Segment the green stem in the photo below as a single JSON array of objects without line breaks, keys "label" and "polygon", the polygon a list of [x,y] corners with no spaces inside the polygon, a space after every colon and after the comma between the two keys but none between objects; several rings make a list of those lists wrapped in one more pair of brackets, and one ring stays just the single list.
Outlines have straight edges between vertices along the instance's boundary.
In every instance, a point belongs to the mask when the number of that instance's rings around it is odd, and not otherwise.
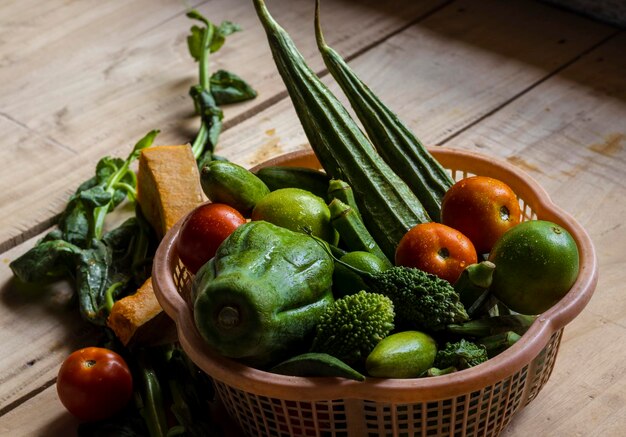
[{"label": "green stem", "polygon": [[214,26],[210,22],[206,22],[206,32],[204,33],[203,44],[203,50],[200,57],[199,66],[199,76],[200,84],[205,90],[210,92],[209,62],[209,43],[213,38],[214,30]]},{"label": "green stem", "polygon": [[113,186],[114,190],[120,189],[125,191],[130,201],[134,202],[136,198],[136,190],[134,186],[130,184],[124,182],[120,182]]},{"label": "green stem", "polygon": [[197,160],[201,157],[203,150],[208,138],[209,133],[208,131],[208,127],[204,121],[202,121],[200,128],[197,135],[192,144],[191,149],[192,147],[192,152],[196,160]]},{"label": "green stem", "polygon": [[350,251],[366,251],[380,258],[390,268],[392,264],[378,245],[365,226],[357,212],[352,207],[345,203],[336,196],[328,205],[331,215],[331,221],[332,225],[338,232],[340,236]]},{"label": "green stem", "polygon": [[447,326],[446,330],[451,333],[462,335],[477,337],[485,337],[508,331],[512,331],[522,336],[530,327],[538,316],[516,314],[514,315],[509,315],[492,317],[474,320],[460,324],[452,324]]},{"label": "green stem", "polygon": [[[94,226],[93,237],[97,239],[102,239],[105,217],[109,213],[112,202],[111,200],[110,202],[103,206],[94,209]],[[113,196],[115,192],[115,186],[118,185],[124,176],[128,171],[129,161],[125,161],[118,171],[112,174],[106,186],[105,190]]]},{"label": "green stem", "polygon": [[[192,17],[201,20],[206,26],[206,31],[204,32],[202,44],[203,49],[200,55],[199,64],[199,84],[205,91],[210,92],[209,59],[209,44],[213,37],[214,31],[214,26],[208,21],[198,16],[193,15]],[[202,155],[209,136],[209,127],[204,120],[203,116],[201,125],[197,135],[192,144],[192,153],[197,161]],[[201,108],[195,108],[198,110]]]},{"label": "green stem", "polygon": [[361,214],[360,214],[353,191],[350,185],[346,182],[342,180],[338,179],[330,179],[328,186],[328,191],[327,195],[330,201],[335,198],[340,200],[349,206],[358,216],[362,220]]},{"label": "green stem", "polygon": [[505,332],[482,338],[477,343],[484,345],[490,358],[496,355],[510,347],[518,341],[522,337],[514,331],[507,331]]},{"label": "green stem", "polygon": [[107,311],[107,313],[110,313],[114,304],[115,301],[113,295],[115,291],[119,288],[125,284],[122,282],[117,282],[113,284],[105,291],[105,307]]},{"label": "green stem", "polygon": [[[138,158],[139,154],[143,149],[151,146],[155,138],[159,134],[160,130],[152,130],[136,143],[132,150],[120,168],[109,177],[105,189],[108,192],[113,196],[117,187],[128,174],[136,187],[136,176],[133,171],[129,168],[131,163]],[[108,204],[94,209],[94,221],[93,238],[102,239],[105,218],[109,211],[112,204],[112,200]]]}]

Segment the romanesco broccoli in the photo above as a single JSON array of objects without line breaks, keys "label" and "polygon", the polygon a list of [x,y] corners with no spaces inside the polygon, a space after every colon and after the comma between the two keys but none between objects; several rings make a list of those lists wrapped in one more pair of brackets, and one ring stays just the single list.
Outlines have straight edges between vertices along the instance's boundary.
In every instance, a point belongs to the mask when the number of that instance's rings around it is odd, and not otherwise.
[{"label": "romanesco broccoli", "polygon": [[446,343],[445,347],[438,351],[435,359],[434,366],[441,369],[449,367],[454,367],[459,370],[466,369],[477,365],[488,360],[488,355],[485,347],[463,339],[453,343]]},{"label": "romanesco broccoli", "polygon": [[361,291],[355,294],[336,300],[321,317],[316,329],[316,334],[311,348],[311,352],[322,352],[333,356],[351,365],[364,360],[373,349],[376,344],[386,336],[394,327],[393,321],[395,316],[393,303],[389,298],[380,294]]}]

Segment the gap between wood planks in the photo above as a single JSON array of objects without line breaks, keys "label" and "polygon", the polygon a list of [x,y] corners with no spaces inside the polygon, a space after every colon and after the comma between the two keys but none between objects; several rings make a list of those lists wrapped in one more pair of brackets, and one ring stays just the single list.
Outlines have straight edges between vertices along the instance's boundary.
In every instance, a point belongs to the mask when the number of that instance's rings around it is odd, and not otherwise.
[{"label": "gap between wood planks", "polygon": [[35,397],[52,386],[56,384],[57,379],[56,377],[51,380],[44,383],[40,386],[27,393],[15,400],[8,404],[4,407],[0,409],[0,418],[29,400]]},{"label": "gap between wood planks", "polygon": [[[400,33],[435,14],[441,10],[455,3],[455,0],[449,0],[437,6],[394,30],[390,31],[367,45],[357,50],[353,53],[345,57],[346,61],[354,59],[366,53],[373,48]],[[0,242],[0,254],[5,252],[52,227],[57,221],[61,212],[37,223],[24,230],[19,234],[4,241]],[[224,121],[222,127],[223,132],[251,118],[288,97],[288,92],[285,90],[259,102],[248,110],[241,113],[236,116]],[[15,123],[36,135],[42,135],[7,114],[0,113],[0,116],[4,116],[8,121]],[[186,10],[170,17],[149,29],[145,30],[142,34],[149,32],[157,28],[164,23],[174,19],[179,16],[186,13]],[[321,78],[327,75],[328,71],[325,67],[315,73]],[[208,0],[192,5],[189,9],[197,8],[211,2]],[[55,144],[65,149],[70,149],[65,145],[55,142]]]}]

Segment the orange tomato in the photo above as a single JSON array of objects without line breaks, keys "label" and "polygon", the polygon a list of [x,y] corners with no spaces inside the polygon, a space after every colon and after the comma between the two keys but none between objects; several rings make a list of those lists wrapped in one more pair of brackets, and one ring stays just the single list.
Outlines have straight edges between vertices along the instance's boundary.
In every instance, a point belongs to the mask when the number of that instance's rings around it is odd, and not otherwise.
[{"label": "orange tomato", "polygon": [[441,222],[460,231],[470,239],[479,253],[488,253],[495,243],[507,230],[520,223],[521,213],[517,197],[511,188],[503,182],[493,178],[482,176],[475,176],[460,180],[447,191],[442,202]]},{"label": "orange tomato", "polygon": [[396,249],[395,258],[396,265],[414,267],[437,276],[452,283],[456,281],[466,266],[477,262],[477,256],[476,251],[471,241],[459,231],[443,224],[433,222],[418,225],[409,230],[401,239]]}]

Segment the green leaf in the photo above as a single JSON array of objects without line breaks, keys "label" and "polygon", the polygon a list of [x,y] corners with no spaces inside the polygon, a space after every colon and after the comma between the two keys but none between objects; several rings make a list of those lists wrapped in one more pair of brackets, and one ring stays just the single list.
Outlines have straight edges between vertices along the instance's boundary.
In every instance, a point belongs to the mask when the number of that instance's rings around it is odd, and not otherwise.
[{"label": "green leaf", "polygon": [[226,37],[233,33],[241,30],[240,26],[237,25],[229,21],[224,21],[216,28],[212,39],[209,43],[210,54],[216,52],[224,45]]},{"label": "green leaf", "polygon": [[72,195],[65,209],[59,219],[58,225],[62,239],[81,248],[86,247],[90,239],[90,233],[93,226],[93,220],[90,214],[94,208],[88,208],[80,198],[80,193]]},{"label": "green leaf", "polygon": [[160,132],[159,130],[152,130],[136,143],[133,149],[127,158],[126,162],[131,162],[136,159],[137,159],[142,150],[151,146],[153,143],[156,137]]},{"label": "green leaf", "polygon": [[[91,186],[105,184],[112,176],[122,168],[124,164],[124,160],[120,158],[115,157],[105,156],[99,160],[96,166],[95,177],[94,184]],[[82,191],[80,187],[77,191]],[[82,188],[84,189],[88,187]]]},{"label": "green leaf", "polygon": [[198,11],[194,9],[191,10],[186,13],[186,17],[193,19],[203,22],[207,27],[210,25],[210,22]]},{"label": "green leaf", "polygon": [[217,33],[221,36],[226,37],[236,32],[241,31],[241,27],[238,25],[232,22],[228,21],[223,21],[217,28]]},{"label": "green leaf", "polygon": [[100,325],[104,325],[106,319],[106,315],[103,310],[106,303],[105,293],[107,289],[113,282],[109,280],[109,267],[111,264],[111,254],[107,247],[101,240],[93,239],[91,243],[91,247],[82,251],[76,259],[76,269],[75,273],[80,312],[84,318],[93,323]]},{"label": "green leaf", "polygon": [[196,62],[200,61],[200,58],[203,50],[202,43],[206,29],[193,25],[190,30],[191,34],[187,37],[187,41],[188,49],[190,54]]},{"label": "green leaf", "polygon": [[214,98],[215,102],[219,105],[234,103],[251,99],[256,97],[257,95],[256,91],[246,82],[241,78],[235,74],[224,70],[219,70],[210,77],[211,93]]},{"label": "green leaf", "polygon": [[200,170],[205,166],[209,164],[210,162],[214,160],[214,156],[211,150],[206,150],[197,160],[198,169],[200,169]]},{"label": "green leaf", "polygon": [[129,218],[121,225],[105,234],[102,239],[112,253],[112,261],[110,272],[111,282],[124,282],[130,290],[139,287],[150,275],[150,271],[152,258],[158,244],[157,238],[151,228],[142,219],[139,212],[136,217]]},{"label": "green leaf", "polygon": [[62,240],[48,240],[40,243],[10,263],[10,267],[14,275],[24,282],[43,282],[53,279],[65,276],[68,272],[73,271],[74,258],[81,253],[81,249],[75,245]]},{"label": "green leaf", "polygon": [[91,209],[107,205],[112,199],[112,193],[108,192],[100,185],[98,185],[78,193],[77,199],[81,201],[89,209]]}]

